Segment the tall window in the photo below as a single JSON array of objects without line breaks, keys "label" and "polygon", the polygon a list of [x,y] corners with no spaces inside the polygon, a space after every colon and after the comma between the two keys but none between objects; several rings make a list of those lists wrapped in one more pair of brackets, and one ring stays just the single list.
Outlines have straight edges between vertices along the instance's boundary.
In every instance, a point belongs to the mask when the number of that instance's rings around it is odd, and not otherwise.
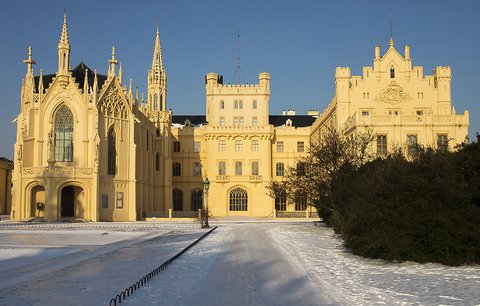
[{"label": "tall window", "polygon": [[181,176],[181,163],[179,162],[174,162],[173,165],[172,169],[173,171],[173,176]]},{"label": "tall window", "polygon": [[284,163],[280,162],[276,163],[276,176],[284,176]]},{"label": "tall window", "polygon": [[180,142],[178,141],[174,141],[173,144],[173,151],[176,152],[180,152]]},{"label": "tall window", "polygon": [[173,195],[173,210],[176,211],[182,211],[183,209],[183,194],[181,190],[177,189],[173,189],[172,193]]},{"label": "tall window", "polygon": [[248,207],[248,197],[247,193],[244,189],[240,188],[234,188],[230,193],[230,211],[247,211]]},{"label": "tall window", "polygon": [[276,145],[277,147],[277,152],[284,152],[284,142],[282,141],[278,141]]},{"label": "tall window", "polygon": [[196,162],[194,163],[193,164],[193,176],[200,176],[201,174],[201,164],[200,162]]},{"label": "tall window", "polygon": [[258,151],[259,149],[259,144],[258,140],[252,140],[251,149],[253,151]]},{"label": "tall window", "polygon": [[219,106],[220,109],[224,109],[224,101],[222,101],[224,100],[220,101]]},{"label": "tall window", "polygon": [[115,131],[112,126],[109,131],[108,134],[108,163],[107,161],[108,167],[108,175],[116,175],[116,155],[117,157],[116,150],[116,136]]},{"label": "tall window", "polygon": [[235,175],[242,175],[242,162],[235,162]]},{"label": "tall window", "polygon": [[221,151],[225,151],[226,149],[226,141],[224,140],[219,140],[218,145],[218,150]]},{"label": "tall window", "polygon": [[235,151],[242,151],[242,140],[236,140],[235,143]]},{"label": "tall window", "polygon": [[244,126],[244,117],[239,117],[239,126],[242,127]]},{"label": "tall window", "polygon": [[297,141],[297,152],[304,152],[305,146],[303,141],[299,141],[298,143]]},{"label": "tall window", "polygon": [[304,176],[305,174],[305,163],[301,162],[300,161],[297,165],[296,172],[297,176]]},{"label": "tall window", "polygon": [[279,195],[275,197],[275,209],[278,211],[286,211],[286,195],[284,192]]},{"label": "tall window", "polygon": [[199,153],[201,149],[201,143],[197,141],[194,142],[193,151],[195,153]]},{"label": "tall window", "polygon": [[149,134],[147,130],[146,137],[146,149],[148,152],[149,148]]},{"label": "tall window", "polygon": [[198,189],[196,189],[191,192],[191,211],[196,211],[200,209],[202,209],[203,203],[203,201],[202,190]]},{"label": "tall window", "polygon": [[259,165],[258,161],[253,161],[251,164],[251,175],[258,176],[259,174]]},{"label": "tall window", "polygon": [[305,211],[307,207],[307,198],[305,194],[303,193],[297,193],[295,196],[295,210],[298,211]]},{"label": "tall window", "polygon": [[257,101],[254,100],[252,103],[252,107],[253,109],[257,109]]},{"label": "tall window", "polygon": [[243,109],[243,101],[239,101],[238,103],[239,105],[239,109]]},{"label": "tall window", "polygon": [[234,127],[238,127],[239,125],[239,117],[234,116],[236,117],[232,118],[234,119],[233,122]]},{"label": "tall window", "polygon": [[220,161],[218,165],[218,175],[226,175],[226,165],[225,161]]},{"label": "tall window", "polygon": [[154,102],[153,100],[154,104],[153,102],[154,106],[154,110],[158,110],[158,98],[157,94],[154,94]]},{"label": "tall window", "polygon": [[387,136],[385,135],[377,135],[377,155],[382,156],[386,156],[387,154]]},{"label": "tall window", "polygon": [[157,151],[155,161],[155,168],[157,172],[160,170],[160,155]]},{"label": "tall window", "polygon": [[73,115],[70,110],[66,105],[62,105],[57,112],[55,116],[55,161],[66,161],[68,162],[73,161]]},{"label": "tall window", "polygon": [[390,78],[395,78],[395,70],[392,66],[392,68],[390,68]]},{"label": "tall window", "polygon": [[225,125],[225,117],[220,117],[219,119],[219,123],[220,127],[224,127]]},{"label": "tall window", "polygon": [[448,150],[448,135],[446,134],[438,134],[437,137],[437,145],[438,149],[443,150]]},{"label": "tall window", "polygon": [[418,145],[417,142],[417,135],[407,135],[407,152],[409,156],[413,156],[417,154]]},{"label": "tall window", "polygon": [[234,101],[234,109],[238,109],[239,108],[239,104],[238,101]]}]

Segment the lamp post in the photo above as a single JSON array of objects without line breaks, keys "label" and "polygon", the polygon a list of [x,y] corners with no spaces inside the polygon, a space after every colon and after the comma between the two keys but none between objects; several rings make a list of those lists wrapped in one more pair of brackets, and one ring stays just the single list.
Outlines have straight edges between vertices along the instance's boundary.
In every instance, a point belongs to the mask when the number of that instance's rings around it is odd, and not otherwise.
[{"label": "lamp post", "polygon": [[207,176],[206,176],[204,181],[204,185],[206,196],[206,213],[205,226],[203,227],[209,228],[208,215],[209,211],[208,210],[208,194],[210,186],[210,181],[209,181]]}]

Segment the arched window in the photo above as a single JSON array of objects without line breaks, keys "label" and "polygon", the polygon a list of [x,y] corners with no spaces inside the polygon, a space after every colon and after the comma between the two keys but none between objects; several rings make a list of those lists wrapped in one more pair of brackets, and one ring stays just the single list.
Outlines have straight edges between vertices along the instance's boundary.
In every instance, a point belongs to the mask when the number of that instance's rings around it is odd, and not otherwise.
[{"label": "arched window", "polygon": [[392,68],[390,68],[390,78],[395,78],[395,70],[392,66]]},{"label": "arched window", "polygon": [[248,205],[248,197],[247,193],[244,189],[240,188],[234,188],[230,193],[230,211],[247,211]]},{"label": "arched window", "polygon": [[173,189],[172,194],[173,192],[173,210],[176,211],[182,211],[183,209],[183,194],[181,190],[177,189]]},{"label": "arched window", "polygon": [[158,110],[158,98],[157,94],[154,94],[153,104],[154,108],[154,110]]},{"label": "arched window", "polygon": [[116,136],[114,128],[113,127],[109,129],[108,136],[107,135],[108,143],[108,175],[116,175]]},{"label": "arched window", "polygon": [[219,106],[220,109],[224,109],[224,101],[222,101],[224,100],[220,101]]},{"label": "arched window", "polygon": [[62,105],[57,112],[55,116],[55,161],[64,161],[69,162],[73,161],[73,115],[69,108],[65,105]]},{"label": "arched window", "polygon": [[157,173],[160,169],[160,155],[157,151],[156,156],[155,162],[155,166]]},{"label": "arched window", "polygon": [[203,203],[203,199],[202,194],[203,196],[202,190],[198,189],[196,189],[191,192],[191,209],[192,211],[196,211],[200,209],[202,209]]}]

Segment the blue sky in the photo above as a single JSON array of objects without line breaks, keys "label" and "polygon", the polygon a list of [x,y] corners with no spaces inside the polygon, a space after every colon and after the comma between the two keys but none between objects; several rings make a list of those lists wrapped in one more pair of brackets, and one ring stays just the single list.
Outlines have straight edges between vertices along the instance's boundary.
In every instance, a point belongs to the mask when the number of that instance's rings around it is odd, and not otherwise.
[{"label": "blue sky", "polygon": [[26,58],[27,48],[31,44],[37,65],[33,68],[36,75],[42,67],[44,74],[55,73],[57,66],[57,48],[63,17],[63,8],[67,9],[72,67],[81,61],[101,73],[106,74],[111,48],[115,44],[118,59],[122,63],[125,83],[131,78],[140,91],[146,91],[147,70],[151,64],[156,24],[159,22],[164,62],[168,78],[167,108],[172,108],[175,114],[205,114],[204,74],[216,71],[224,76],[224,81],[234,83],[237,51],[236,33],[240,25],[242,82],[256,83],[258,72],[266,71],[271,73],[271,89],[270,114],[279,114],[284,109],[293,108],[302,115],[309,109],[324,109],[332,97],[334,89],[333,77],[335,66],[350,66],[353,74],[360,75],[362,67],[372,65],[374,45],[380,44],[383,52],[387,49],[390,32],[389,19],[393,15],[393,34],[396,45],[403,54],[403,44],[410,44],[413,64],[423,66],[426,74],[431,74],[435,66],[446,65],[453,67],[452,99],[458,114],[467,108],[470,112],[470,139],[480,128],[478,77],[480,70],[480,1],[413,0],[395,1],[366,0],[336,1],[254,1],[247,0],[229,1],[211,0],[193,1],[178,0],[152,1],[10,1],[3,3],[0,12],[0,61],[2,69],[0,76],[0,156],[13,157],[13,146],[15,139],[15,125],[10,122],[19,112],[19,97],[21,82],[26,70],[22,60]]}]

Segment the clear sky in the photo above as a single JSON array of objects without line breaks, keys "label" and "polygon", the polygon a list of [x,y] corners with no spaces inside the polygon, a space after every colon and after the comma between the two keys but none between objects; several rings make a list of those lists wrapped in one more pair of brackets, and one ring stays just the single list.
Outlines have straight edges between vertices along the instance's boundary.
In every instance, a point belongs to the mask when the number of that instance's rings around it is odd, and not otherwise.
[{"label": "clear sky", "polygon": [[19,111],[21,81],[27,69],[21,61],[26,58],[28,45],[33,47],[33,56],[37,63],[34,69],[36,76],[42,67],[44,74],[56,73],[57,65],[57,47],[63,19],[63,9],[67,9],[72,67],[81,61],[105,75],[111,48],[115,44],[118,61],[122,62],[125,84],[131,77],[141,93],[146,91],[147,71],[151,64],[157,22],[159,23],[164,62],[168,79],[167,108],[172,108],[175,114],[205,114],[204,74],[216,71],[224,76],[224,82],[234,83],[237,52],[237,30],[240,25],[242,83],[256,83],[258,72],[266,71],[271,73],[271,89],[270,114],[280,114],[283,109],[295,108],[298,114],[305,114],[308,109],[324,109],[333,96],[335,66],[350,66],[353,74],[360,75],[362,66],[372,66],[374,46],[380,43],[383,53],[387,50],[390,33],[389,18],[393,15],[393,35],[396,46],[403,55],[403,44],[410,44],[413,65],[424,66],[425,73],[430,75],[436,66],[451,66],[453,71],[452,86],[452,100],[458,114],[467,108],[470,112],[470,139],[480,130],[479,90],[480,54],[480,1],[414,0],[394,1],[368,0],[332,1],[281,0],[261,1],[247,0],[227,1],[215,0],[187,1],[183,0],[137,1],[4,1],[0,11],[0,131],[0,156],[13,157],[13,145],[15,141],[15,125],[11,123]]}]

